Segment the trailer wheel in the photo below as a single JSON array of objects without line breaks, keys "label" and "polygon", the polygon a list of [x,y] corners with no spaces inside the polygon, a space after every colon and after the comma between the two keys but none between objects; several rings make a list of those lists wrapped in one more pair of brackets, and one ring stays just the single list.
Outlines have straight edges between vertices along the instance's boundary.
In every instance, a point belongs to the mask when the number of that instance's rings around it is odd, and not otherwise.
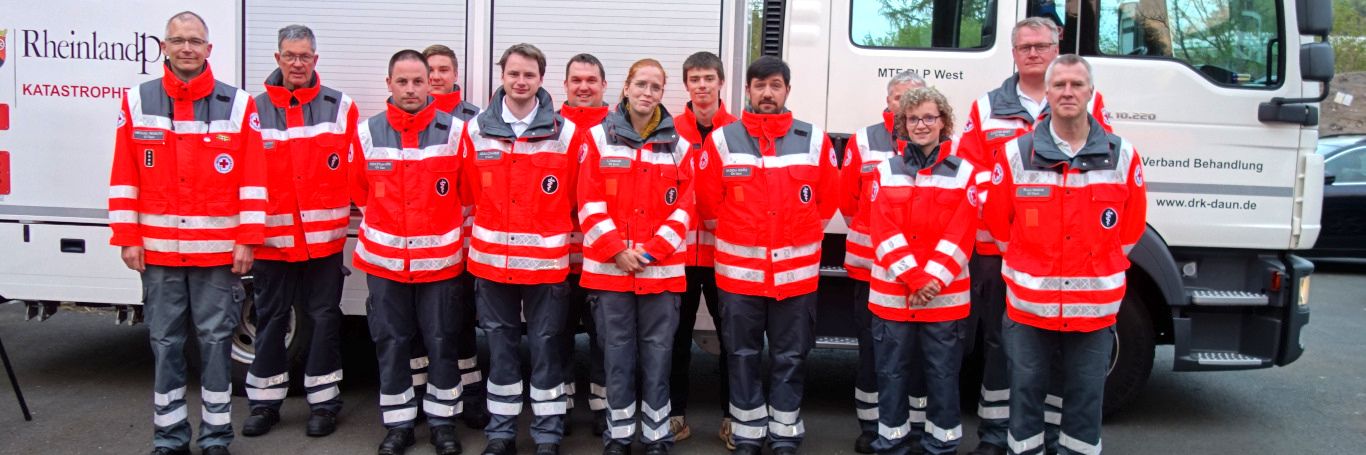
[{"label": "trailer wheel", "polygon": [[[249,366],[255,358],[255,344],[257,333],[257,319],[254,303],[254,295],[250,282],[246,282],[247,297],[241,308],[241,320],[232,338],[231,355],[233,362],[233,391],[236,396],[246,396],[245,381]],[[312,333],[312,320],[307,317],[301,301],[291,310],[285,338],[286,352],[289,363],[290,383],[289,387],[291,395],[301,394],[303,390],[304,362],[306,358],[308,343]]]},{"label": "trailer wheel", "polygon": [[1117,320],[1115,335],[1116,341],[1107,376],[1104,394],[1103,413],[1108,415],[1121,409],[1139,394],[1145,386],[1151,371],[1154,357],[1155,337],[1152,320],[1145,302],[1136,292],[1128,292],[1124,298]]}]

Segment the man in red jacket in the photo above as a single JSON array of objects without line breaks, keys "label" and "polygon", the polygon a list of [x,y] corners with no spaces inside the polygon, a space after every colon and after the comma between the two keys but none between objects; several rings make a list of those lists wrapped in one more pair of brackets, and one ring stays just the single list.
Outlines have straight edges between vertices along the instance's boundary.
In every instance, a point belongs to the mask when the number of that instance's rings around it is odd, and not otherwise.
[{"label": "man in red jacket", "polygon": [[302,309],[297,317],[312,320],[304,382],[311,413],[305,432],[310,436],[326,436],[335,430],[336,415],[342,405],[338,385],[343,375],[340,351],[341,298],[344,274],[342,255],[350,213],[347,180],[352,145],[356,139],[357,108],[349,96],[324,84],[314,69],[317,61],[316,39],[311,29],[300,24],[280,28],[276,58],[279,68],[265,79],[265,92],[256,97],[267,164],[269,200],[264,245],[257,249],[253,272],[254,303],[257,317],[255,354],[246,379],[246,391],[253,411],[241,428],[244,436],[265,435],[279,420],[279,409],[288,392],[290,363],[284,342],[293,309]]},{"label": "man in red jacket", "polygon": [[458,60],[454,51],[445,45],[433,44],[423,50],[423,55],[431,71],[430,77],[431,95],[434,99],[438,109],[466,122],[481,110],[478,106],[464,99],[461,88],[456,82],[459,78]]},{"label": "man in red jacket", "polygon": [[994,162],[984,221],[1004,254],[1001,272],[1006,284],[1007,317],[1002,330],[1010,364],[1010,418],[1006,445],[1010,453],[1035,454],[1045,451],[1044,404],[1051,366],[1061,367],[1063,406],[1058,444],[1058,453],[1100,453],[1102,398],[1108,363],[1114,344],[1114,324],[1125,294],[1128,254],[1145,230],[1146,200],[1141,159],[1131,143],[1106,131],[1086,109],[1094,93],[1090,64],[1077,55],[1064,55],[1053,61],[1046,71],[1046,95],[1051,111],[1035,129],[1007,143]]},{"label": "man in red jacket", "polygon": [[144,310],[154,357],[154,454],[189,454],[191,430],[187,417],[185,339],[196,336],[203,368],[200,375],[202,408],[198,444],[205,454],[224,455],[233,437],[231,422],[231,341],[246,294],[238,277],[252,269],[254,247],[262,244],[267,202],[265,162],[262,153],[259,118],[252,98],[244,91],[215,80],[207,60],[211,52],[207,25],[199,15],[185,10],[168,20],[160,51],[167,57],[163,76],[128,90],[119,113],[109,192],[110,244],[121,247],[124,264],[142,275]]},{"label": "man in red jacket", "polygon": [[[699,179],[696,191],[702,219],[717,221],[715,267],[722,320],[721,334],[725,344],[729,370],[731,429],[737,446],[734,453],[757,454],[769,436],[775,454],[795,454],[805,433],[800,411],[804,380],[803,361],[815,343],[814,332],[820,253],[824,227],[837,208],[838,162],[823,129],[794,119],[784,105],[790,90],[790,67],[777,57],[765,56],[754,61],[746,70],[746,88],[750,105],[739,121],[718,129],[709,136],[697,164]],[[761,356],[767,331],[770,357],[769,392],[765,394]]]},{"label": "man in red jacket", "polygon": [[[686,416],[690,392],[689,386],[693,333],[700,304],[704,299],[715,328],[720,328],[720,314],[712,260],[714,246],[713,227],[701,223],[692,223],[687,238],[687,253],[685,259],[687,277],[677,333],[674,338],[671,378],[671,406],[670,426],[676,440],[688,439],[691,432]],[[675,128],[680,136],[690,144],[689,159],[694,167],[705,139],[711,132],[737,120],[729,112],[719,97],[725,84],[725,71],[721,59],[711,52],[700,51],[688,57],[683,63],[683,82],[690,98],[682,113],[675,118]],[[718,389],[723,417],[719,434],[730,450],[735,448],[730,434],[730,418],[725,404],[728,400],[728,389],[726,381],[722,380]],[[721,378],[729,373],[723,359],[719,362]]]},{"label": "man in red jacket", "polygon": [[[576,383],[573,357],[577,328],[581,323],[589,337],[589,390],[588,403],[593,415],[592,421],[593,435],[600,435],[607,430],[604,355],[600,345],[594,319],[590,311],[586,291],[580,286],[580,274],[582,263],[582,234],[577,227],[570,235],[570,259],[568,325],[565,330],[565,363],[566,393],[569,397],[567,404],[571,411],[575,406]],[[609,113],[609,105],[603,101],[606,84],[605,70],[599,59],[591,54],[581,53],[571,57],[566,65],[565,92],[567,97],[559,112],[564,119],[573,123],[577,129],[585,134],[594,127],[602,123]],[[566,435],[570,428],[566,423]],[[576,227],[578,217],[574,216]]]},{"label": "man in red jacket", "polygon": [[[352,169],[352,195],[364,214],[353,258],[354,265],[366,274],[370,297],[366,319],[376,347],[380,372],[380,408],[387,433],[377,452],[382,455],[403,454],[414,442],[413,430],[419,408],[426,414],[432,444],[440,455],[462,453],[453,418],[462,411],[458,345],[454,343],[464,315],[458,308],[461,282],[456,278],[464,269],[463,219],[460,173],[466,148],[461,141],[465,123],[438,110],[429,94],[427,79],[429,71],[420,52],[403,49],[390,58],[387,82],[391,95],[385,110],[360,124]],[[410,349],[415,338],[421,338],[431,359],[425,396],[417,397],[412,380]]]}]

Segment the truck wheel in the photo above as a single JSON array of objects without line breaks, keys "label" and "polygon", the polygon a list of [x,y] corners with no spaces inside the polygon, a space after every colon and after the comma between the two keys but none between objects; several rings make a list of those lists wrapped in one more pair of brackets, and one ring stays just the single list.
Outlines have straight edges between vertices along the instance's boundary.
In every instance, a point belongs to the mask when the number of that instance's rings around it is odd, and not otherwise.
[{"label": "truck wheel", "polygon": [[1115,335],[1116,341],[1105,385],[1103,411],[1106,416],[1117,411],[1138,395],[1145,385],[1151,371],[1154,357],[1155,335],[1148,309],[1142,299],[1133,292],[1128,292],[1125,297],[1118,315]]},{"label": "truck wheel", "polygon": [[[254,294],[249,282],[246,287],[247,300],[242,305],[241,321],[232,338],[231,356],[233,360],[233,391],[236,396],[246,396],[245,381],[249,366],[255,358],[255,344],[257,333],[257,318],[254,305]],[[307,317],[303,302],[297,302],[290,313],[288,327],[285,335],[286,355],[289,360],[290,386],[290,394],[295,395],[303,393],[304,362],[312,332],[312,320]]]}]

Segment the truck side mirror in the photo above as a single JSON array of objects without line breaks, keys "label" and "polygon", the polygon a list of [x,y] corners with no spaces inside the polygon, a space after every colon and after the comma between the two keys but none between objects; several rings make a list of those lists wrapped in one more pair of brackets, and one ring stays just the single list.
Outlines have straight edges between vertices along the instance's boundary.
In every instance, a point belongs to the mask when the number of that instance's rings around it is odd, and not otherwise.
[{"label": "truck side mirror", "polygon": [[1333,50],[1330,44],[1326,42],[1303,43],[1300,54],[1301,77],[1306,81],[1321,82],[1325,83],[1331,81],[1334,75],[1335,57]]},{"label": "truck side mirror", "polygon": [[1296,7],[1298,14],[1298,25],[1300,34],[1325,37],[1331,32],[1333,21],[1332,0],[1297,0]]}]

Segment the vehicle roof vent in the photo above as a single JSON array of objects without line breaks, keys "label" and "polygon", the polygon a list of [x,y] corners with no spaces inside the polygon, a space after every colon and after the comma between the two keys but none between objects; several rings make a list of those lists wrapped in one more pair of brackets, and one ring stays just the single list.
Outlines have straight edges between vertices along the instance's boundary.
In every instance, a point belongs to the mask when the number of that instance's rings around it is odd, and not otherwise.
[{"label": "vehicle roof vent", "polygon": [[784,24],[784,13],[786,0],[763,0],[762,21],[761,54],[782,58],[782,40]]}]

